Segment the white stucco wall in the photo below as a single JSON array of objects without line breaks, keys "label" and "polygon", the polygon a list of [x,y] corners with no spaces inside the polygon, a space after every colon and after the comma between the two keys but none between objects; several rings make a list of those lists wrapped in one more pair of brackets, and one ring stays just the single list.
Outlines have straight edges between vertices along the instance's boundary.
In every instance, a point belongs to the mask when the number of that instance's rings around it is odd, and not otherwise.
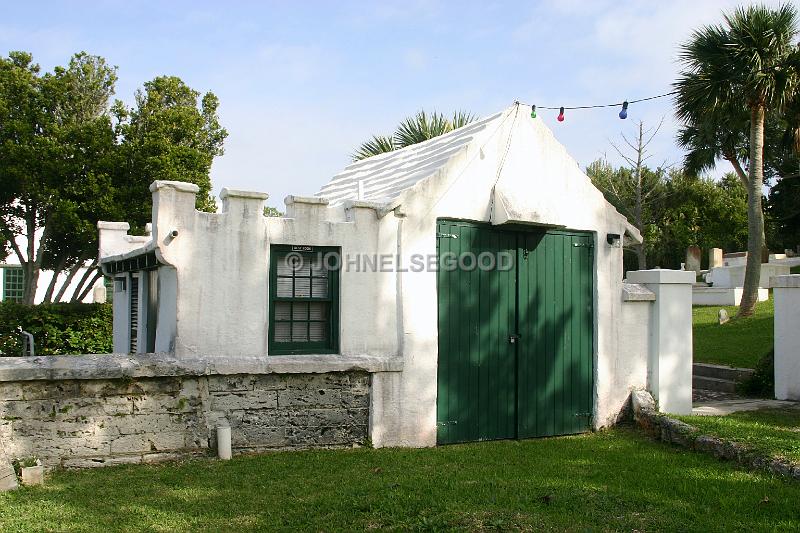
[{"label": "white stucco wall", "polygon": [[693,357],[692,334],[692,286],[695,281],[696,275],[694,271],[684,271],[661,269],[634,271],[628,273],[628,281],[644,285],[654,293],[656,298],[651,308],[649,338],[647,387],[657,402],[660,411],[670,413],[687,415],[692,413],[692,367]]},{"label": "white stucco wall", "polygon": [[774,365],[775,397],[780,400],[800,400],[800,328],[800,275],[795,274],[773,278],[775,312],[774,331]]},{"label": "white stucco wall", "polygon": [[[511,108],[493,125],[443,159],[445,163],[386,205],[350,200],[331,208],[323,199],[288,197],[285,218],[262,217],[264,194],[223,189],[221,213],[211,214],[194,211],[195,186],[172,182],[155,182],[152,187],[154,205],[152,242],[145,249],[154,249],[164,268],[174,268],[171,287],[160,295],[158,347],[171,349],[178,357],[205,356],[264,356],[268,351],[269,246],[273,244],[340,246],[344,256],[355,254],[395,255],[402,264],[409,265],[413,256],[436,257],[436,219],[449,218],[497,223],[524,223],[589,232],[594,235],[595,371],[594,425],[599,428],[615,422],[632,388],[646,387],[648,325],[643,317],[649,302],[622,302],[622,248],[606,243],[606,234],[639,236],[602,196],[541,121],[529,119],[530,110]],[[370,421],[372,442],[377,446],[431,446],[436,444],[436,414],[438,333],[436,271],[355,272],[344,268],[340,274],[340,349],[343,356],[366,355],[402,360],[402,371],[379,372],[373,376]],[[174,320],[163,328],[162,320]],[[120,250],[124,256],[135,252]]]}]

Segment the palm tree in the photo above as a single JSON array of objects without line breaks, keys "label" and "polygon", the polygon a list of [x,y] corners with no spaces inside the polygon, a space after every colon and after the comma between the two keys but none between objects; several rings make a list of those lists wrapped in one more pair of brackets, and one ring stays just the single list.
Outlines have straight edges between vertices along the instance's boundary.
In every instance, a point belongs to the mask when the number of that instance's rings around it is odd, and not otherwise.
[{"label": "palm tree", "polygon": [[676,115],[690,125],[702,129],[708,118],[715,122],[715,117],[736,117],[745,110],[749,112],[748,197],[748,253],[743,293],[738,316],[752,316],[756,302],[761,269],[764,223],[762,205],[764,134],[766,112],[782,109],[794,95],[798,85],[798,72],[794,65],[796,50],[793,42],[797,33],[797,13],[793,6],[786,4],[774,9],[763,6],[738,7],[733,13],[724,15],[725,24],[708,26],[695,31],[689,41],[681,46],[680,57],[683,67],[676,84]]},{"label": "palm tree", "polygon": [[362,143],[352,156],[353,161],[361,160],[372,156],[402,148],[425,141],[444,134],[468,124],[474,121],[476,117],[469,113],[462,111],[455,112],[451,118],[446,117],[442,114],[435,112],[429,114],[422,110],[415,115],[407,118],[400,123],[392,136],[386,136],[374,135],[370,140]]}]

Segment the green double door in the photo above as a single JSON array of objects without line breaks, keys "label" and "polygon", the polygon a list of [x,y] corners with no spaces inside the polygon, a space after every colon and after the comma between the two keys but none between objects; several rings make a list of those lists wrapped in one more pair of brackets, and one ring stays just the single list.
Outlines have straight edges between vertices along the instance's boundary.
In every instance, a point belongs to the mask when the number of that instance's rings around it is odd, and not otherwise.
[{"label": "green double door", "polygon": [[471,441],[535,437],[579,433],[591,428],[593,398],[593,238],[590,234],[565,231],[535,231],[502,229],[481,223],[441,220],[437,223],[438,342],[437,442],[441,444]]}]

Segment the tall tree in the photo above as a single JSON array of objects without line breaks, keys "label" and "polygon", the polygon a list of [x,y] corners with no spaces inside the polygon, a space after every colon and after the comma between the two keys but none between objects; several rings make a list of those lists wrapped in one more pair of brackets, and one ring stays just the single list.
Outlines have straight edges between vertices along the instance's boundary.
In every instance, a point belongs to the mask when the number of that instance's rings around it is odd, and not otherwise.
[{"label": "tall tree", "polygon": [[[43,267],[61,271],[80,262],[81,253],[65,245],[64,240],[76,236],[81,222],[93,224],[102,212],[99,206],[109,201],[108,176],[101,162],[105,154],[113,145],[113,134],[106,112],[116,76],[115,69],[106,65],[103,59],[83,53],[74,55],[68,66],[42,76],[30,53],[12,52],[7,59],[0,59],[0,184],[0,232],[23,266],[25,281],[23,302],[33,304],[40,272]],[[18,237],[24,237],[26,244],[24,249],[17,244]],[[70,218],[74,223],[72,228],[65,228],[64,221]],[[55,279],[48,288],[48,297],[52,295],[55,283]]]},{"label": "tall tree", "polygon": [[793,6],[787,4],[774,9],[763,6],[749,6],[736,9],[733,13],[724,15],[725,24],[708,26],[696,30],[688,42],[682,45],[680,55],[683,68],[676,83],[676,114],[687,123],[699,128],[707,117],[726,117],[732,120],[747,109],[750,119],[747,187],[748,193],[748,255],[743,294],[738,316],[752,316],[756,302],[761,267],[764,227],[762,204],[762,190],[764,182],[764,137],[765,117],[769,111],[784,108],[794,95],[798,84],[798,73],[791,63],[795,49],[794,40],[797,33],[796,12]]},{"label": "tall tree", "polygon": [[621,158],[629,164],[629,172],[608,172],[609,166],[605,165],[606,172],[599,172],[604,169],[602,165],[591,166],[586,170],[592,180],[606,195],[633,223],[643,236],[643,242],[635,246],[639,270],[647,268],[647,249],[645,225],[649,218],[650,205],[658,199],[658,194],[663,191],[662,185],[664,172],[663,165],[654,172],[644,166],[651,157],[648,148],[659,131],[663,123],[663,119],[656,127],[645,131],[644,123],[639,120],[635,136],[631,140],[624,134],[620,134],[627,149],[611,141],[612,146]]},{"label": "tall tree", "polygon": [[[42,74],[29,53],[13,52],[0,60],[0,237],[4,249],[16,255],[25,272],[24,303],[33,304],[42,268],[67,273],[66,280],[59,289],[55,275],[46,291],[44,301],[56,301],[69,296],[75,301],[83,299],[101,274],[94,261],[79,279],[75,276],[97,254],[97,220],[131,220],[139,231],[150,218],[150,183],[156,179],[190,181],[200,186],[199,209],[214,210],[209,172],[214,158],[222,153],[226,133],[217,116],[218,100],[211,92],[202,96],[175,77],[157,77],[136,93],[136,105],[129,110],[119,100],[109,107],[116,79],[116,68],[108,66],[103,58],[81,52],[74,55],[66,67],[56,67],[52,73]],[[71,282],[75,287],[71,295],[65,293]]]},{"label": "tall tree", "polygon": [[444,134],[473,122],[476,118],[472,114],[462,111],[456,112],[449,118],[442,114],[435,112],[431,113],[421,110],[420,112],[403,120],[391,136],[374,135],[371,139],[363,143],[352,156],[353,162],[383,153],[389,152],[422,142]]},{"label": "tall tree", "polygon": [[180,78],[172,76],[160,76],[144,84],[144,88],[136,91],[134,107],[128,108],[120,101],[115,102],[113,112],[117,120],[117,131],[121,138],[120,155],[120,168],[127,184],[119,189],[120,201],[128,202],[128,219],[139,228],[150,220],[150,199],[149,186],[155,179],[185,181],[198,185],[200,189],[197,199],[197,209],[214,212],[216,207],[211,191],[210,170],[215,157],[223,155],[227,131],[221,126],[218,115],[219,100],[211,91],[203,95],[186,85]]}]

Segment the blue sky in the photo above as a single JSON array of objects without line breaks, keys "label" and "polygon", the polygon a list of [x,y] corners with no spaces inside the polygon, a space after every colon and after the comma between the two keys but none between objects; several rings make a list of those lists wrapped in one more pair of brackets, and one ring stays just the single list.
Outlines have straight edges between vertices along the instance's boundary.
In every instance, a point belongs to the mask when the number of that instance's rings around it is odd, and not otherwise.
[{"label": "blue sky", "polygon": [[[347,164],[354,148],[373,133],[389,133],[400,120],[421,108],[450,112],[462,108],[484,116],[509,106],[516,100],[550,106],[599,104],[669,92],[677,71],[677,46],[699,25],[721,21],[721,11],[742,3],[722,0],[619,1],[459,2],[412,0],[401,2],[229,2],[175,1],[21,2],[5,0],[0,19],[0,51],[29,50],[45,70],[66,62],[72,53],[82,50],[103,56],[119,67],[116,97],[131,103],[135,89],[158,74],[178,75],[196,90],[216,92],[221,101],[220,116],[229,133],[225,155],[216,161],[211,174],[216,193],[224,186],[269,192],[269,204],[282,208],[286,194],[310,195]],[[618,109],[568,112],[565,123],[557,123],[554,111],[539,114],[582,166],[605,154],[613,162],[618,162],[609,141],[618,141],[620,132],[632,133],[636,119],[653,126],[664,116],[664,126],[652,146],[653,164],[681,162],[681,153],[674,143],[675,126],[669,98],[631,106],[628,121],[617,119]]]}]

